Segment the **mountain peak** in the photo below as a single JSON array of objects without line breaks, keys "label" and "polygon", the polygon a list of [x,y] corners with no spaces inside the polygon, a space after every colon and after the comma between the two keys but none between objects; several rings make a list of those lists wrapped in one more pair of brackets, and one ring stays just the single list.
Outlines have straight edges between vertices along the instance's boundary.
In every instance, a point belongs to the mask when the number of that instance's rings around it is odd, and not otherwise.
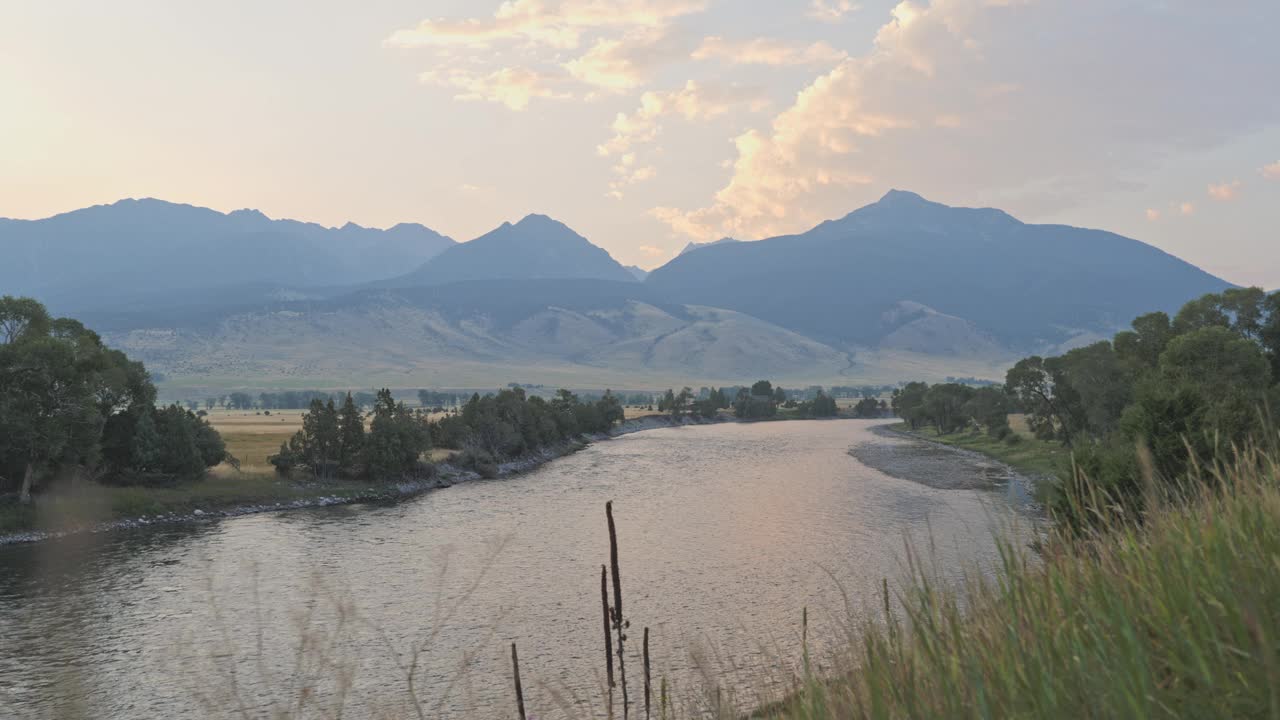
[{"label": "mountain peak", "polygon": [[228,216],[246,219],[261,220],[270,220],[267,216],[258,209],[245,208],[232,211]]},{"label": "mountain peak", "polygon": [[895,204],[936,204],[927,200],[919,194],[910,191],[895,189],[890,189],[876,204],[890,203]]},{"label": "mountain peak", "polygon": [[515,224],[518,227],[524,227],[544,225],[559,226],[564,226],[564,224],[545,214],[531,213],[525,216]]}]

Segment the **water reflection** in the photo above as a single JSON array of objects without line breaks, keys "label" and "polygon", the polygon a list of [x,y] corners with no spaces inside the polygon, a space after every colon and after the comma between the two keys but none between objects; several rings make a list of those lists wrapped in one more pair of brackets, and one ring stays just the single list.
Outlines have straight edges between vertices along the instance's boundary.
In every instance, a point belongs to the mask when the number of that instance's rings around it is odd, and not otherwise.
[{"label": "water reflection", "polygon": [[[879,441],[865,420],[710,426],[645,432],[598,444],[519,479],[463,484],[396,505],[336,507],[74,538],[0,550],[0,718],[145,718],[225,713],[241,704],[252,714],[264,713],[295,686],[318,682],[325,703],[345,692],[353,706],[406,713],[406,671],[417,652],[414,686],[434,717],[488,717],[509,711],[508,642],[519,641],[526,695],[544,718],[559,701],[584,714],[600,704],[599,567],[608,557],[602,505],[612,498],[618,517],[626,602],[635,629],[651,625],[655,672],[689,690],[707,673],[745,693],[787,676],[798,655],[799,615],[808,606],[816,654],[845,617],[843,587],[858,606],[872,607],[882,577],[897,577],[904,537],[920,542],[932,531],[942,570],[958,575],[966,564],[994,562],[991,504],[1000,494],[931,488],[874,471],[847,453],[854,444]],[[299,637],[315,641],[319,654],[299,660]]]}]

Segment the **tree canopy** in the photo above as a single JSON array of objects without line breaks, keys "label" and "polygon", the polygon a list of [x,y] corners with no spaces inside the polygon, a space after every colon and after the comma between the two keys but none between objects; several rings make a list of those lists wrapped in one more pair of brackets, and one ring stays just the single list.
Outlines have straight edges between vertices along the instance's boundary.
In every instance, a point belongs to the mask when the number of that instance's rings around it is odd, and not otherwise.
[{"label": "tree canopy", "polygon": [[23,502],[29,501],[32,491],[50,478],[73,475],[112,482],[139,482],[196,476],[225,459],[225,447],[218,433],[195,414],[176,405],[156,409],[156,391],[143,365],[104,345],[98,335],[73,319],[51,318],[43,306],[30,298],[0,297],[0,488],[17,489]]}]

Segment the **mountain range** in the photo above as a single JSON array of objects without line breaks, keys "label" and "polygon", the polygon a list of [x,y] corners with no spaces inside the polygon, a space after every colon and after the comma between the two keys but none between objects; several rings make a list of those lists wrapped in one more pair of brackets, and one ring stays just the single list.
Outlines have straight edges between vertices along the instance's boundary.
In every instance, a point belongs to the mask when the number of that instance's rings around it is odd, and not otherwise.
[{"label": "mountain range", "polygon": [[1115,234],[1066,226],[1025,224],[997,209],[952,208],[904,191],[890,191],[881,200],[800,234],[755,241],[724,240],[692,246],[648,276],[622,264],[556,219],[534,214],[461,244],[419,225],[329,228],[242,211],[227,214],[153,200],[124,201],[35,221],[0,220],[0,251],[17,260],[0,268],[0,293],[34,295],[62,314],[74,314],[166,378],[170,392],[235,387],[486,387],[510,381],[636,389],[688,383],[732,383],[768,377],[791,383],[854,384],[949,376],[999,377],[1013,359],[1028,352],[1050,352],[1108,335],[1142,312],[1175,309],[1187,300],[1231,285],[1151,246]]}]

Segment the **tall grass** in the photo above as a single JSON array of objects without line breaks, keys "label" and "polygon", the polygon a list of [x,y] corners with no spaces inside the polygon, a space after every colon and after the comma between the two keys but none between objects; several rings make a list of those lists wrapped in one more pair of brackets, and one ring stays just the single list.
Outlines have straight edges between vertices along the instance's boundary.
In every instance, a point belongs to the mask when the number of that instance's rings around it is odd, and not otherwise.
[{"label": "tall grass", "polygon": [[1056,537],[1048,543],[1042,559],[1011,543],[1002,544],[1003,568],[991,578],[973,577],[960,589],[945,587],[917,561],[898,599],[904,612],[858,628],[850,638],[850,671],[829,682],[810,679],[803,691],[765,715],[781,718],[1060,718],[1073,717],[1280,718],[1280,462],[1275,455],[1247,450],[1229,464],[1201,469],[1176,498],[1161,497],[1140,525],[1117,519],[1086,538]]}]

